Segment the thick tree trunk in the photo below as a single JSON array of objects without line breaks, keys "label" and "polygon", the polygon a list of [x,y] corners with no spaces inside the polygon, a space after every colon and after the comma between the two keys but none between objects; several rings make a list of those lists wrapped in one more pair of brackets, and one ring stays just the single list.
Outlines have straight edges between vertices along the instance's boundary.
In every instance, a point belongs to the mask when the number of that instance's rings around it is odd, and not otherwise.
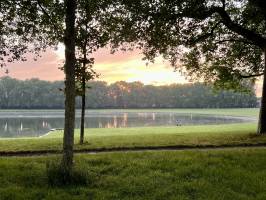
[{"label": "thick tree trunk", "polygon": [[63,151],[62,166],[65,171],[69,173],[72,169],[73,163],[73,155],[74,133],[75,111],[75,20],[76,4],[76,0],[65,0],[66,15],[65,22],[65,27],[66,25],[64,38],[65,50],[65,76],[66,74],[65,83],[65,121],[64,130],[63,147]]},{"label": "thick tree trunk", "polygon": [[262,94],[261,103],[259,119],[258,128],[257,133],[260,134],[266,134],[266,78],[265,74],[266,70],[266,47],[264,50],[264,74],[263,79]]},{"label": "thick tree trunk", "polygon": [[82,101],[81,114],[81,118],[80,133],[80,144],[83,144],[84,142],[84,129],[85,113],[85,104],[86,96],[85,91],[86,93],[86,83],[84,75],[82,78]]}]

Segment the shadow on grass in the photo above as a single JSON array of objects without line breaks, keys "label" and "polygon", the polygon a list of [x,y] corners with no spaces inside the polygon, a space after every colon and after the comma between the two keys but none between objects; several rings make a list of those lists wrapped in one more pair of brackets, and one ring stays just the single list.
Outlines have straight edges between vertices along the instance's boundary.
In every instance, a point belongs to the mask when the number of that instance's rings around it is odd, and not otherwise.
[{"label": "shadow on grass", "polygon": [[51,186],[63,187],[66,186],[84,186],[92,184],[93,180],[93,174],[90,174],[88,170],[79,168],[75,166],[73,168],[70,172],[63,167],[60,163],[59,161],[47,161],[46,164],[46,170],[48,181],[48,185]]}]

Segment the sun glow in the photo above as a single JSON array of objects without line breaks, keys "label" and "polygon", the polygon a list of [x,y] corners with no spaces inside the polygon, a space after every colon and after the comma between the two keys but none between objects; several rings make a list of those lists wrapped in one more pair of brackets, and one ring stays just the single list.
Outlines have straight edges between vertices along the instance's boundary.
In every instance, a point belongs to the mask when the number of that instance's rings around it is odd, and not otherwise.
[{"label": "sun glow", "polygon": [[[147,67],[146,64],[142,59],[142,55],[138,52],[135,51],[131,52],[119,52],[115,54],[110,54],[110,49],[101,49],[95,54],[96,62],[94,67],[101,75],[99,79],[107,82],[111,83],[122,80],[129,82],[139,81],[145,84],[160,85],[170,84],[175,83],[180,83],[182,84],[190,82],[186,78],[179,73],[174,71],[172,67],[165,61],[161,58],[157,58],[155,64],[149,64]],[[57,49],[56,53],[59,59],[64,60],[64,45],[60,44]],[[257,96],[260,97],[261,95],[262,80],[260,78],[256,83],[255,88]]]},{"label": "sun glow", "polygon": [[[186,83],[188,82],[185,77],[174,71],[172,67],[165,61],[160,57],[155,60],[155,63],[151,63],[147,65],[145,61],[142,60],[143,55],[138,51],[126,52],[118,52],[114,54],[110,54],[110,50],[106,48],[101,49],[92,56],[95,57],[95,62],[94,69],[101,74],[99,79],[110,83],[122,80],[129,82],[139,81],[145,84],[161,85],[175,83]],[[56,53],[60,59],[64,60],[64,45],[60,44],[57,48]]]},{"label": "sun glow", "polygon": [[[98,80],[107,82],[108,83],[112,83],[118,81],[125,81],[130,82],[139,81],[145,84],[161,85],[175,83],[186,83],[185,77],[174,71],[167,61],[164,60],[160,57],[156,59],[154,63],[150,63],[146,66],[146,61],[143,61],[143,56],[140,51],[120,52],[116,52],[115,54],[111,54],[109,48],[103,48],[92,55],[95,59],[94,70],[100,74]],[[39,79],[52,81],[65,79],[63,71],[57,68],[62,67],[65,55],[64,45],[59,43],[57,50],[51,49],[42,54],[42,57],[35,61],[28,54],[28,60],[24,62],[18,62],[10,64],[9,69],[9,76],[20,79],[24,79],[39,78]]]},{"label": "sun glow", "polygon": [[59,43],[56,50],[55,51],[55,52],[58,57],[58,58],[63,60],[65,57],[65,48],[63,44],[61,43]]}]

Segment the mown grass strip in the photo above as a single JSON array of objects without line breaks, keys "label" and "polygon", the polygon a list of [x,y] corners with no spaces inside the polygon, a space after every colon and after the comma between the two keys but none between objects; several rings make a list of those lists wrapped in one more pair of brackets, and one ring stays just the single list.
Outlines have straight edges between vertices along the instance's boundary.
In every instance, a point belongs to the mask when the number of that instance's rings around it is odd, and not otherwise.
[{"label": "mown grass strip", "polygon": [[[182,147],[187,146],[192,148],[202,146],[251,145],[262,144],[266,143],[266,136],[256,134],[256,125],[252,123],[245,124],[216,125],[206,126],[174,127],[152,127],[140,128],[94,129],[86,129],[85,138],[85,144],[81,145],[78,144],[79,140],[79,130],[76,130],[75,135],[75,144],[74,148],[76,151],[83,150],[108,149],[131,148],[135,148],[173,146],[177,146]],[[0,139],[0,152],[36,151],[62,151],[62,139],[63,131],[56,131],[45,137],[41,138],[15,139]]]},{"label": "mown grass strip", "polygon": [[120,153],[107,153],[92,155],[75,155],[75,167],[84,170],[89,175],[87,177],[89,185],[85,186],[52,187],[48,185],[46,173],[46,162],[60,159],[60,157],[54,156],[18,158],[0,158],[0,176],[1,180],[0,191],[0,200],[13,199],[11,200],[23,199],[32,200],[41,199],[58,200],[56,199],[72,200],[89,199],[97,200],[118,199],[125,200],[132,199],[136,200],[165,199],[174,199],[185,200],[189,199],[220,200],[236,199],[237,200],[261,200],[266,199],[266,172],[265,168],[266,162],[266,149],[230,149],[226,150],[204,151],[175,151]]}]

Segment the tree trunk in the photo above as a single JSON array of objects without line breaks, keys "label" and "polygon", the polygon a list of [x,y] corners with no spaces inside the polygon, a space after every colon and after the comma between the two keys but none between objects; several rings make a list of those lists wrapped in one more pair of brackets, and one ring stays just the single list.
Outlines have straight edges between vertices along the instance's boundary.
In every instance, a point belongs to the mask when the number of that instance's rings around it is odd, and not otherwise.
[{"label": "tree trunk", "polygon": [[73,165],[73,149],[74,139],[75,105],[75,20],[76,4],[76,0],[65,0],[66,15],[65,22],[65,27],[66,25],[64,38],[65,50],[65,76],[66,74],[65,81],[65,119],[64,130],[63,147],[63,151],[62,166],[65,172],[71,172]]},{"label": "tree trunk", "polygon": [[265,78],[266,79],[265,75],[266,69],[266,47],[264,50],[264,74],[263,79],[262,94],[261,103],[259,119],[258,128],[257,133],[260,134],[266,134],[266,82]]},{"label": "tree trunk", "polygon": [[86,93],[85,95],[86,89],[86,83],[85,78],[84,76],[86,75],[83,75],[82,80],[82,101],[81,114],[81,118],[80,133],[80,144],[83,144],[84,142],[84,128],[85,112],[85,107]]},{"label": "tree trunk", "polygon": [[[86,72],[87,54],[87,39],[86,37],[82,51],[83,53],[83,62],[82,83],[82,100],[81,117],[80,134],[80,144],[83,144],[84,142],[84,129],[85,109],[86,91]],[[87,24],[86,26],[86,33],[87,31]]]}]

